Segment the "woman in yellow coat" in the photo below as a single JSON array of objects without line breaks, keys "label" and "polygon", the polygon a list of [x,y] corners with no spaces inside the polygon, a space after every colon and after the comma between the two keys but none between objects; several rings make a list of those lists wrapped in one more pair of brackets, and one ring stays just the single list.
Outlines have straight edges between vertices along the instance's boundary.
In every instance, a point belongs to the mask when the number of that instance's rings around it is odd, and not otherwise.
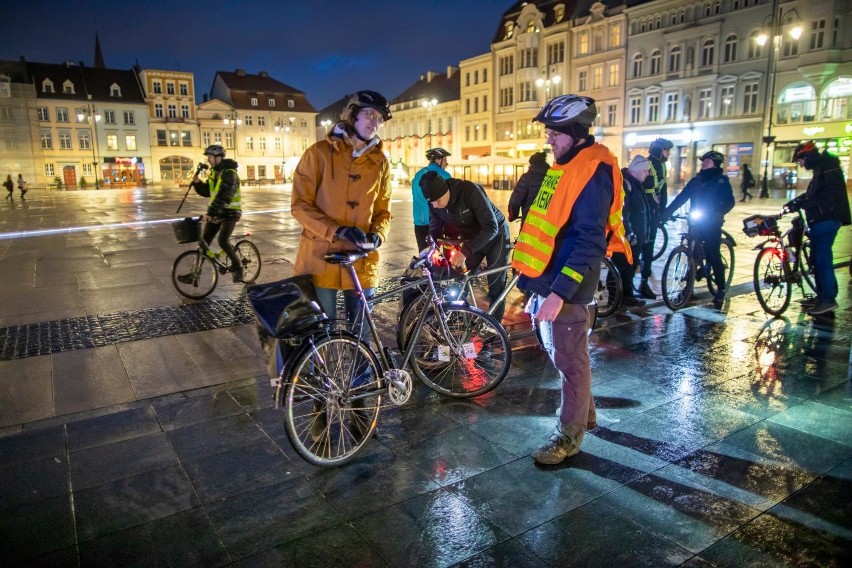
[{"label": "woman in yellow coat", "polygon": [[391,191],[389,165],[378,134],[380,128],[391,115],[386,99],[374,91],[360,91],[351,96],[341,115],[341,120],[325,138],[308,148],[294,171],[291,205],[292,214],[303,227],[296,257],[294,275],[312,274],[318,297],[325,312],[333,318],[336,312],[337,292],[343,290],[347,319],[354,321],[357,305],[353,284],[345,267],[326,263],[322,257],[329,252],[371,250],[368,256],[354,265],[367,297],[371,296],[378,280],[378,248],[386,238],[391,218],[390,207]]}]

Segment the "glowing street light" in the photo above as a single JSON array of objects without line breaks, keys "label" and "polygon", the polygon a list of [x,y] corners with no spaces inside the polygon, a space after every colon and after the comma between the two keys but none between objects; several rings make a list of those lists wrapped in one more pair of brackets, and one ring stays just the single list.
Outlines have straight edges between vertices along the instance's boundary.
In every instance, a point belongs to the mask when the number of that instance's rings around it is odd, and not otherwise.
[{"label": "glowing street light", "polygon": [[433,107],[438,104],[437,99],[431,99],[425,100],[422,102],[422,106],[427,109],[428,113],[427,125],[428,127],[428,147],[431,148],[432,146],[431,120],[431,115]]}]

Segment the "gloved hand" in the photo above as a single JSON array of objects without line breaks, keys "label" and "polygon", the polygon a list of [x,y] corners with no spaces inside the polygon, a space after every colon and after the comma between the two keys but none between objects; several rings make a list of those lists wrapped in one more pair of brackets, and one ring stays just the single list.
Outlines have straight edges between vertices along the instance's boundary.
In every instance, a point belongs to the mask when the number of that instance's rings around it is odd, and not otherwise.
[{"label": "gloved hand", "polygon": [[367,236],[359,227],[339,227],[335,234],[335,238],[346,240],[357,246],[367,242]]},{"label": "gloved hand", "polygon": [[636,246],[638,243],[638,239],[635,234],[635,233],[631,232],[626,234],[626,238],[628,242],[631,246]]},{"label": "gloved hand", "polygon": [[374,232],[370,232],[366,234],[366,242],[372,245],[372,249],[376,249],[380,247],[382,243],[382,240],[378,233]]},{"label": "gloved hand", "polygon": [[803,200],[798,197],[784,204],[783,208],[785,212],[796,212],[800,210],[801,206]]}]

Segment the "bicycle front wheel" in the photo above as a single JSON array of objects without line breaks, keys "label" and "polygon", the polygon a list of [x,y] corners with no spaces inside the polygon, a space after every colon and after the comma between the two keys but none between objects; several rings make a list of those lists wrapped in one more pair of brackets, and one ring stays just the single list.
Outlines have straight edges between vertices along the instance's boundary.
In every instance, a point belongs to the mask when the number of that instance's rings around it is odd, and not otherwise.
[{"label": "bicycle front wheel", "polygon": [[290,369],[283,402],[285,430],[293,447],[302,458],[316,466],[337,466],[348,462],[364,447],[374,431],[382,400],[380,388],[381,370],[376,356],[367,344],[350,333],[337,333],[330,336],[310,338]]},{"label": "bicycle front wheel", "polygon": [[781,316],[789,305],[792,291],[790,281],[786,278],[783,256],[780,250],[774,247],[761,249],[756,258],[753,275],[753,282],[757,298],[764,311],[774,316]]},{"label": "bicycle front wheel", "polygon": [[664,266],[662,285],[662,294],[664,302],[671,310],[675,311],[685,306],[691,297],[695,279],[695,266],[691,260],[688,248],[684,246],[678,246],[671,253]]},{"label": "bicycle front wheel", "polygon": [[668,245],[668,234],[664,225],[660,225],[657,231],[653,251],[653,255],[652,259],[655,260],[659,259],[665,251]]},{"label": "bicycle front wheel", "polygon": [[240,240],[233,246],[241,264],[243,273],[243,282],[247,283],[251,283],[255,281],[260,273],[262,263],[260,254],[258,249],[251,241],[245,240]]},{"label": "bicycle front wheel", "polygon": [[[723,238],[720,244],[720,255],[725,276],[725,289],[729,290],[733,277],[733,270],[735,255],[733,242],[727,238]],[[709,292],[715,296],[717,291],[715,281],[712,276],[710,268],[705,259],[707,283]]]},{"label": "bicycle front wheel", "polygon": [[507,333],[500,323],[479,309],[462,304],[445,304],[438,309],[432,305],[420,328],[410,362],[415,375],[433,390],[450,397],[463,398],[475,397],[491,391],[505,378],[511,363],[511,349]]},{"label": "bicycle front wheel", "polygon": [[208,296],[215,288],[218,282],[218,272],[212,260],[199,251],[195,250],[182,253],[174,261],[171,274],[172,281],[175,288],[179,293],[188,298],[197,300]]},{"label": "bicycle front wheel", "polygon": [[613,315],[621,305],[623,297],[623,285],[621,280],[621,276],[611,259],[604,257],[601,263],[601,270],[595,298],[597,306],[597,316],[604,318]]}]

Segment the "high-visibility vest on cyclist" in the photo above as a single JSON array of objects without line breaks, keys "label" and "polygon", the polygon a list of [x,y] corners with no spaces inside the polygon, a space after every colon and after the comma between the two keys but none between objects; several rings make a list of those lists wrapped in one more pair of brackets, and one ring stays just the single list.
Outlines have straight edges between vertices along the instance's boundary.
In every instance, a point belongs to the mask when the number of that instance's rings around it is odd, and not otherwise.
[{"label": "high-visibility vest on cyclist", "polygon": [[237,170],[229,168],[219,171],[214,168],[211,170],[207,180],[210,194],[210,204],[215,200],[221,186],[223,174],[227,171],[233,172],[237,180],[236,188],[230,202],[225,207],[225,209],[236,211],[241,211],[241,191],[238,174]]},{"label": "high-visibility vest on cyclist", "polygon": [[[609,164],[613,178],[613,201],[610,207],[605,230],[610,237],[608,251],[623,252],[632,264],[632,252],[626,239],[622,219],[623,194],[621,190],[623,177],[616,159],[606,147],[596,143],[581,150],[567,165],[554,164],[548,171],[522,227],[513,256],[513,266],[525,276],[538,277],[545,271],[554,253],[556,237],[561,228],[567,223],[576,200],[594,174],[600,164]],[[582,275],[568,275],[577,280],[582,280]],[[571,271],[570,267],[565,267],[562,272]]]}]

